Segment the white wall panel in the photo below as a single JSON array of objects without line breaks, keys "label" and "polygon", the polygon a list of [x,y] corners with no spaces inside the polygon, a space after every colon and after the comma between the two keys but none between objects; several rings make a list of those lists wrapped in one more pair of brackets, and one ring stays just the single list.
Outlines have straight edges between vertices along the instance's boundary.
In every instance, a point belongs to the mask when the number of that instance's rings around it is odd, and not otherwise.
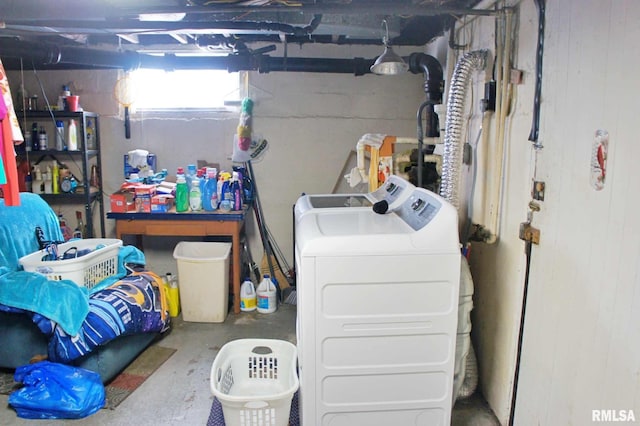
[{"label": "white wall panel", "polygon": [[[542,211],[535,216],[534,225],[542,229],[541,244],[534,248],[520,385],[516,415],[516,424],[586,424],[592,421],[592,409],[630,410],[640,413],[638,399],[640,336],[638,328],[638,299],[640,244],[640,226],[636,223],[637,187],[640,177],[634,158],[640,153],[637,142],[637,115],[639,110],[637,69],[640,61],[637,41],[640,37],[640,4],[632,1],[550,1],[547,6],[547,32],[545,52],[541,141],[545,146],[538,159],[538,178],[547,182],[547,192]],[[601,127],[610,133],[607,183],[602,191],[595,191],[589,184],[591,147],[595,131]]]}]

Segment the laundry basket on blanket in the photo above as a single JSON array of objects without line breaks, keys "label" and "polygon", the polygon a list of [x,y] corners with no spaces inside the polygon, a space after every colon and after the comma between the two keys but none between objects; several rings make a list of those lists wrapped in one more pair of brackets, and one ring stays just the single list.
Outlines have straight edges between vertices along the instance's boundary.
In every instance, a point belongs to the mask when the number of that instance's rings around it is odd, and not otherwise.
[{"label": "laundry basket on blanket", "polygon": [[221,403],[226,426],[284,426],[288,425],[292,398],[299,386],[296,369],[297,353],[296,346],[286,341],[270,339],[241,339],[225,343],[215,358],[211,371],[211,391]]}]

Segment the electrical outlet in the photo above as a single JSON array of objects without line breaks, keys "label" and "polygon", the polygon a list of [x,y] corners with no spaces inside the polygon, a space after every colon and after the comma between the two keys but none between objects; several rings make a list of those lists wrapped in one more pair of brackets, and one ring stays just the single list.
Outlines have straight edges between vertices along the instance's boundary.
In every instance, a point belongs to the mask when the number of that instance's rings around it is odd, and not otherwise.
[{"label": "electrical outlet", "polygon": [[491,111],[495,111],[496,105],[496,81],[490,81],[485,83],[485,91],[483,99],[479,102],[481,103],[480,107],[482,112]]}]

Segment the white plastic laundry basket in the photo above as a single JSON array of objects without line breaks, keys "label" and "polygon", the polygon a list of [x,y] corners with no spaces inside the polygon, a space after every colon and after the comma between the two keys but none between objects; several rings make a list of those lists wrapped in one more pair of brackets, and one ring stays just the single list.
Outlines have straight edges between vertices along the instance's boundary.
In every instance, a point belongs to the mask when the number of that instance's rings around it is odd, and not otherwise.
[{"label": "white plastic laundry basket", "polygon": [[270,339],[240,339],[226,343],[218,353],[212,366],[210,379],[212,392],[221,403],[226,426],[286,426],[289,420],[292,398],[299,386],[296,369],[297,355],[296,346],[286,341]]},{"label": "white plastic laundry basket", "polygon": [[79,252],[86,250],[91,250],[91,252],[80,257],[52,261],[42,260],[47,254],[46,250],[41,250],[20,258],[19,262],[27,272],[36,272],[46,276],[48,280],[56,281],[63,280],[73,280],[77,285],[85,287],[89,290],[104,279],[117,273],[119,249],[122,245],[122,241],[117,239],[89,238],[69,241],[58,245],[58,252],[60,256],[72,250]]}]

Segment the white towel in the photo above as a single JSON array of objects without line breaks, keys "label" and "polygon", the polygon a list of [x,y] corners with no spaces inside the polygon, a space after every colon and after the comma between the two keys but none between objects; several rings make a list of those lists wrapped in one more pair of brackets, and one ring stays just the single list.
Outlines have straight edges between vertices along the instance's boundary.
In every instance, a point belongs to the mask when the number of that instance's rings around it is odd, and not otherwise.
[{"label": "white towel", "polygon": [[368,175],[365,171],[364,164],[364,157],[365,145],[377,150],[380,148],[384,140],[387,135],[383,134],[372,133],[368,133],[363,135],[358,142],[356,146],[357,158],[357,167],[360,173],[362,180],[368,180]]}]

